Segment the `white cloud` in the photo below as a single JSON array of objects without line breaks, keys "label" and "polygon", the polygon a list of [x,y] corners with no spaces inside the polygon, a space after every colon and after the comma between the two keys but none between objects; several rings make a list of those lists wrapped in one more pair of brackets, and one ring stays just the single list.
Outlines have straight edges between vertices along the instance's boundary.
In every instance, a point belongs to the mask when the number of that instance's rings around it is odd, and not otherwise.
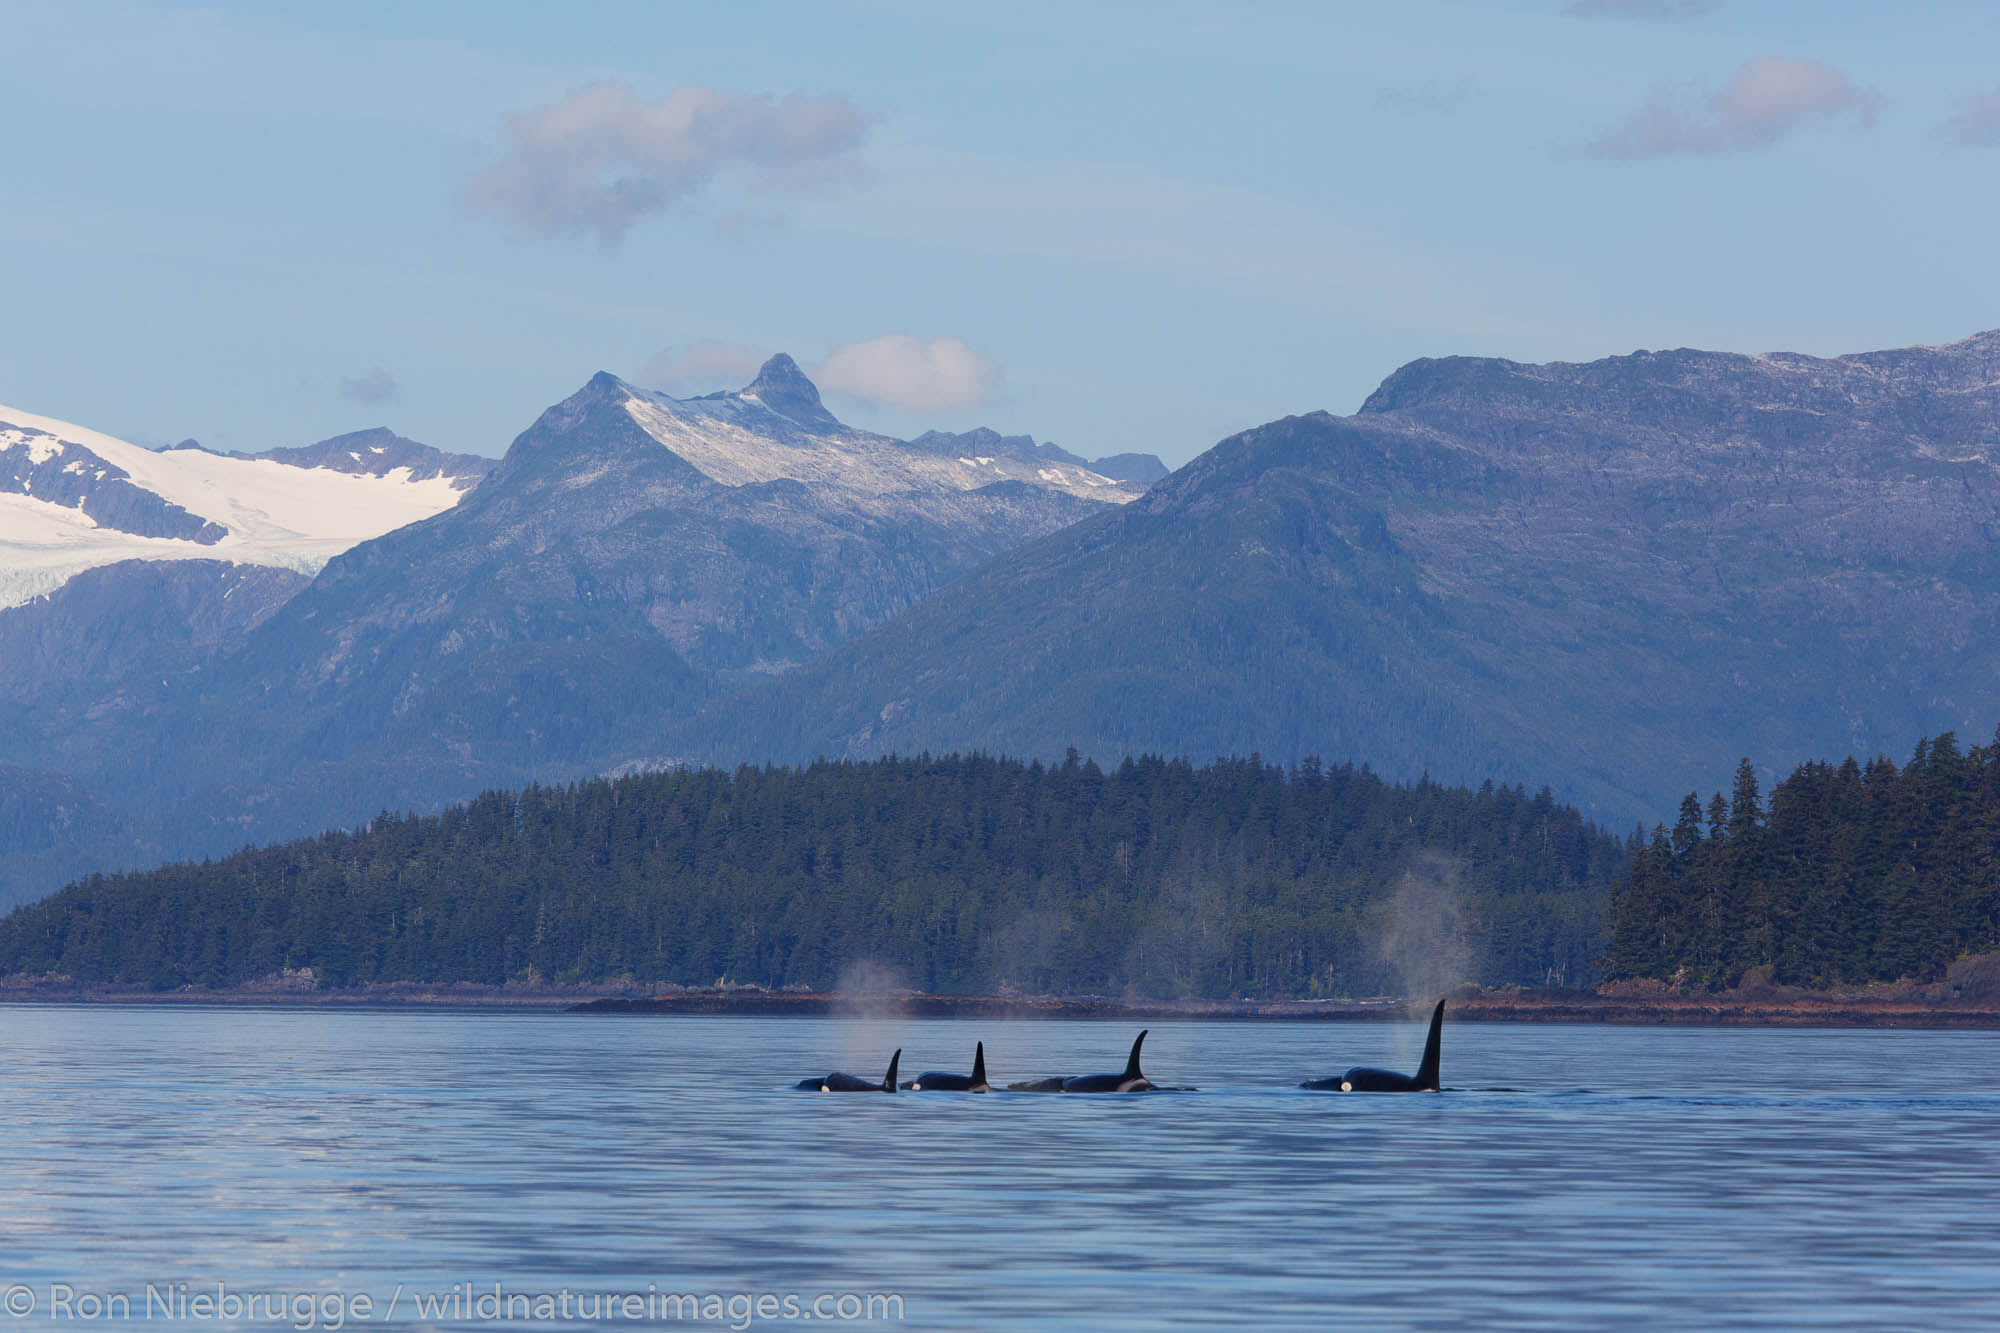
[{"label": "white cloud", "polygon": [[402,395],[402,386],[396,378],[384,369],[376,367],[357,376],[340,378],[339,396],[350,402],[369,406],[400,402]]},{"label": "white cloud", "polygon": [[1948,142],[1959,146],[1982,147],[2000,147],[2000,89],[1963,102],[1957,113],[1940,127],[1939,134]]},{"label": "white cloud", "polygon": [[643,386],[677,394],[698,393],[737,388],[751,381],[770,354],[765,350],[710,340],[700,340],[676,349],[666,349],[649,359],[638,373],[637,382]]},{"label": "white cloud", "polygon": [[1800,129],[1844,122],[1859,130],[1871,127],[1882,104],[1878,96],[1857,86],[1842,73],[1815,61],[1765,57],[1745,62],[1720,92],[1679,98],[1665,91],[1624,123],[1587,146],[1586,152],[1599,157],[1632,158],[1679,154],[1714,154],[1765,147]]},{"label": "white cloud", "polygon": [[1717,0],[1575,0],[1562,11],[1572,17],[1593,18],[1677,19],[1694,17],[1714,10]]},{"label": "white cloud", "polygon": [[613,81],[577,89],[557,103],[505,118],[508,148],[500,159],[466,183],[462,196],[469,206],[502,216],[529,234],[549,237],[593,232],[606,247],[615,246],[641,217],[682,204],[726,171],[747,171],[753,184],[779,190],[838,179],[869,128],[871,118],[843,96],[772,96],[724,92],[700,86],[679,87],[657,101],[644,101],[629,84]]},{"label": "white cloud", "polygon": [[890,334],[836,348],[813,374],[820,387],[874,405],[895,408],[914,413],[960,411],[984,405],[1001,377],[1000,368],[954,337],[943,336],[925,340],[902,334]]}]

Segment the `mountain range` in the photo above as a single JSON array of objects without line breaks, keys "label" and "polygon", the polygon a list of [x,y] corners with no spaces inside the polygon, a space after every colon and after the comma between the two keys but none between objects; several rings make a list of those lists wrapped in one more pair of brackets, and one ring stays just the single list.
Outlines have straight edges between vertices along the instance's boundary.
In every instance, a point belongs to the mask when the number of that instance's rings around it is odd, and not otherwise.
[{"label": "mountain range", "polygon": [[1744,752],[1784,767],[1815,755],[1903,750],[1918,736],[1953,728],[1983,736],[2000,718],[2000,332],[1952,344],[1824,359],[1671,350],[1576,364],[1528,365],[1487,358],[1424,359],[1396,371],[1351,418],[1317,413],[1278,421],[1225,440],[1133,504],[1014,551],[873,632],[678,729],[665,747],[699,761],[978,748],[1020,754],[1143,752],[1364,760],[1393,775],[1546,780],[1600,819],[1653,821],[1694,785],[1719,781]]},{"label": "mountain range", "polygon": [[[382,431],[247,458],[184,447],[157,453],[17,413],[27,450],[76,463],[83,449],[112,465],[91,493],[48,500],[44,471],[23,478],[21,503],[89,535],[108,486],[149,496],[155,529],[73,546],[96,566],[0,616],[0,659],[25,665],[0,685],[0,752],[23,810],[69,811],[85,796],[108,813],[46,835],[0,842],[0,875],[17,862],[16,894],[45,888],[51,857],[76,842],[76,868],[197,854],[369,816],[382,807],[427,807],[487,786],[567,776],[635,759],[632,744],[749,681],[808,661],[1011,547],[1137,497],[1143,488],[1036,445],[986,432],[905,442],[849,428],[831,415],[790,357],[773,357],[744,389],[679,400],[601,374],[543,415],[499,460],[467,464]],[[397,488],[375,506],[381,535],[337,540],[360,487]],[[0,571],[49,568],[0,543]],[[429,512],[400,521],[415,489]],[[198,492],[173,467],[214,478]]]},{"label": "mountain range", "polygon": [[[930,433],[906,442],[847,428],[785,357],[738,390],[679,400],[601,374],[542,415],[468,490],[446,463],[333,441],[283,459],[182,451],[132,458],[22,417],[14,457],[17,499],[109,524],[118,542],[154,542],[181,563],[100,564],[0,616],[0,873],[16,895],[54,888],[53,875],[186,855],[357,821],[383,808],[430,808],[487,787],[691,763],[978,750],[1055,758],[1071,747],[1106,761],[1131,753],[1365,762],[1393,777],[1544,783],[1610,823],[1665,818],[1688,788],[1716,783],[1745,752],[1781,769],[1811,755],[1902,750],[1918,736],[2000,722],[2000,337],[1834,358],[1678,350],[1529,366],[1488,357],[1414,361],[1391,375],[1354,415],[1288,417],[1229,438],[1159,479],[1157,459],[1091,462],[1023,436]],[[148,471],[189,452],[202,467],[453,489],[429,515],[350,543],[314,571],[273,555],[261,568],[232,553],[259,549],[231,515]],[[51,500],[56,477],[90,476],[102,498]],[[51,452],[42,434],[91,451],[124,474]]]}]

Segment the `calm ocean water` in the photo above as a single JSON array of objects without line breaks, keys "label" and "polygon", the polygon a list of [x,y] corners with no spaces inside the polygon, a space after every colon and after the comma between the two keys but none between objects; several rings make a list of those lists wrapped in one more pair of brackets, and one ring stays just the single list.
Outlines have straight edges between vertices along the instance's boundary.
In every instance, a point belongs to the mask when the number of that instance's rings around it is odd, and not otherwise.
[{"label": "calm ocean water", "polygon": [[[614,1017],[538,1013],[15,1007],[0,1015],[0,1328],[136,1326],[191,1327],[780,1326],[786,1297],[839,1314],[870,1293],[900,1295],[905,1327],[1609,1327],[1964,1327],[2000,1324],[2000,1034],[1446,1025],[1443,1096],[1338,1096],[1289,1086],[1358,1062],[1413,1068],[1422,1034],[1416,1025],[1153,1023],[1145,1067],[1157,1081],[1200,1085],[1199,1094],[1111,1097],[803,1094],[787,1085],[835,1067],[875,1075],[898,1044],[906,1071],[966,1068],[981,1037],[996,1080],[1119,1068],[1136,1024]],[[677,1320],[665,1294],[731,1301],[714,1321]],[[604,1302],[541,1320],[561,1291]]]}]

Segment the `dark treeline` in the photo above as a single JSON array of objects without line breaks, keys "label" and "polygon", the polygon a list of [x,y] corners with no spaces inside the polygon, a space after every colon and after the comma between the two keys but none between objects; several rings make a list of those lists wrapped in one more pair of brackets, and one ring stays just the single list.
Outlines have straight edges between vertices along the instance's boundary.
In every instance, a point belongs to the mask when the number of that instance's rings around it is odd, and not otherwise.
[{"label": "dark treeline", "polygon": [[1705,806],[1693,792],[1684,799],[1675,828],[1657,827],[1619,888],[1612,918],[1606,969],[1611,976],[1664,978],[1709,985],[1730,984],[1751,968],[1768,967],[1776,981],[1805,986],[1901,979],[1935,980],[1956,957],[2000,947],[2000,743],[1961,754],[1954,734],[1919,743],[1903,769],[1888,760],[1807,763],[1776,785],[1765,810],[1749,760],[1739,766],[1729,800],[1717,792]]},{"label": "dark treeline", "polygon": [[1025,991],[1204,997],[1400,993],[1418,966],[1444,970],[1424,980],[1579,983],[1601,952],[1604,907],[1629,850],[1543,791],[1388,784],[1362,768],[1138,759],[1109,772],[1072,758],[1053,767],[978,756],[668,773],[487,796],[432,817],[382,816],[368,827],[138,874],[93,877],[0,920],[0,974],[63,974],[80,981],[229,986],[304,967],[336,987],[375,982],[635,981],[833,987],[860,960],[899,970],[911,986],[935,992]]}]

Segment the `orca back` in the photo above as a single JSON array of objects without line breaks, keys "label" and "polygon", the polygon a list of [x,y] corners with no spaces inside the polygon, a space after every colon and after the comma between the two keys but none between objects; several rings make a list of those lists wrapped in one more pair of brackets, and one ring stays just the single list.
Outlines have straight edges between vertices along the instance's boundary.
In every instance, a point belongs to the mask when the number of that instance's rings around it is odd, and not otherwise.
[{"label": "orca back", "polygon": [[896,1072],[901,1053],[899,1048],[890,1061],[887,1074],[880,1083],[848,1073],[835,1071],[822,1077],[804,1079],[794,1085],[795,1090],[827,1092],[897,1092]]},{"label": "orca back", "polygon": [[1411,1092],[1440,1090],[1441,1026],[1446,1002],[1441,998],[1434,1008],[1419,1069],[1414,1076],[1370,1067],[1351,1067],[1343,1075],[1302,1083],[1301,1087],[1309,1090],[1349,1092]]},{"label": "orca back", "polygon": [[983,1092],[991,1090],[987,1082],[983,1057],[983,1042],[977,1044],[973,1069],[969,1076],[928,1070],[903,1087],[915,1091],[942,1091]]},{"label": "orca back", "polygon": [[836,1071],[820,1077],[804,1079],[794,1086],[798,1090],[829,1092],[879,1092],[884,1090],[880,1084],[866,1078],[843,1072]]},{"label": "orca back", "polygon": [[1144,1077],[1140,1069],[1141,1049],[1148,1031],[1142,1030],[1132,1046],[1125,1069],[1120,1075],[1102,1074],[1077,1076],[1061,1080],[1060,1089],[1068,1093],[1111,1093],[1150,1090],[1151,1085]]},{"label": "orca back", "polygon": [[1409,1092],[1425,1090],[1416,1079],[1398,1072],[1366,1067],[1352,1067],[1338,1081],[1338,1090],[1344,1092]]}]

